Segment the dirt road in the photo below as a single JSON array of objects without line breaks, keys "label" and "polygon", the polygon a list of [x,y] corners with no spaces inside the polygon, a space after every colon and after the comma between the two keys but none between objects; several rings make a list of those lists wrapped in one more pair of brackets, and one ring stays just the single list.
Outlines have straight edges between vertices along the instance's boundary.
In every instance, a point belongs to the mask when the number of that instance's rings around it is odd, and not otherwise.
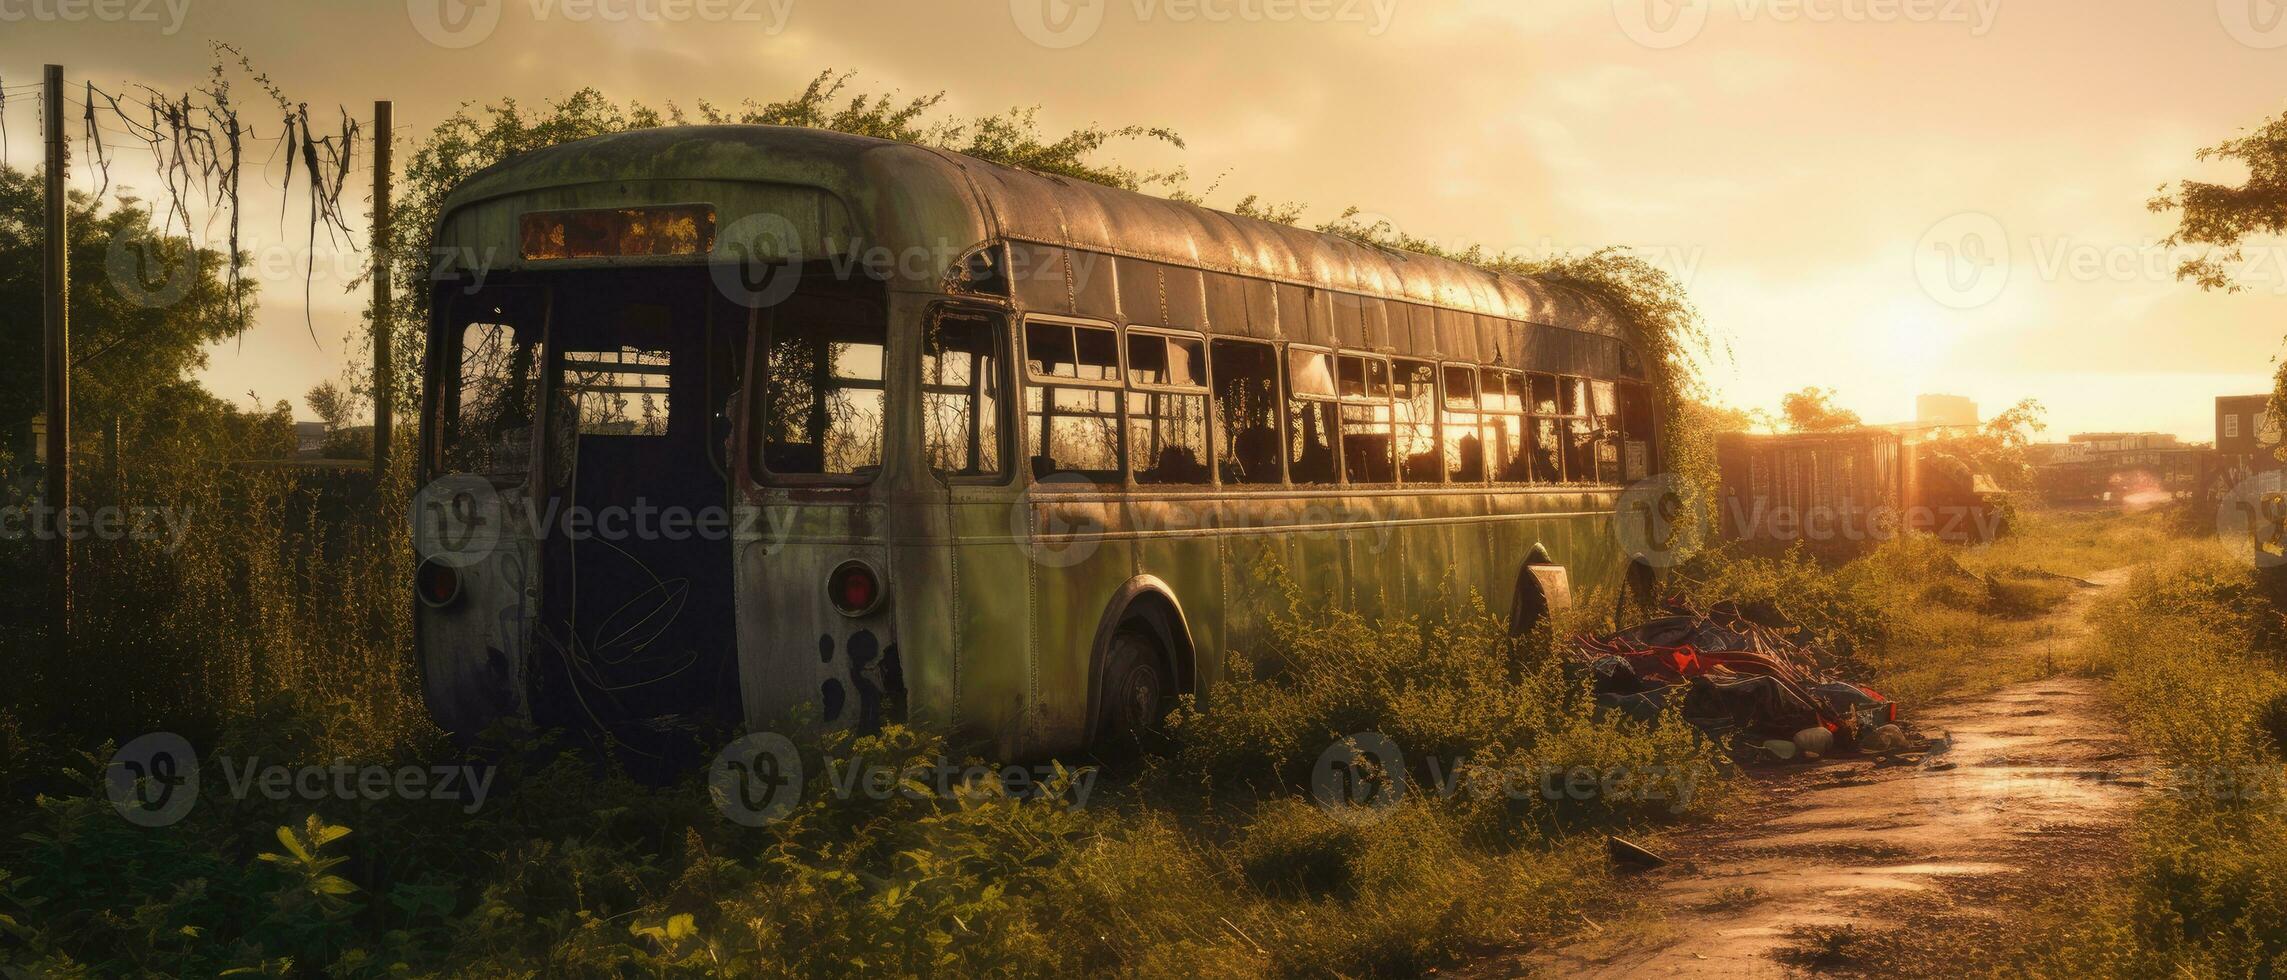
[{"label": "dirt road", "polygon": [[[1912,720],[1925,732],[1950,731],[1954,746],[1930,767],[1850,760],[1756,773],[1765,798],[1741,817],[1672,836],[1662,846],[1674,864],[1633,878],[1652,910],[1606,924],[1573,945],[1460,971],[1471,976],[1551,974],[1601,976],[1957,975],[1999,965],[2020,950],[2024,936],[2013,928],[2027,911],[2049,902],[2070,902],[2118,867],[2129,809],[2139,795],[2141,766],[2093,680],[2060,676],[1921,711]],[[2076,639],[2091,588],[2053,614],[2059,647]],[[2123,570],[2097,579],[2105,587],[2126,579]]]}]

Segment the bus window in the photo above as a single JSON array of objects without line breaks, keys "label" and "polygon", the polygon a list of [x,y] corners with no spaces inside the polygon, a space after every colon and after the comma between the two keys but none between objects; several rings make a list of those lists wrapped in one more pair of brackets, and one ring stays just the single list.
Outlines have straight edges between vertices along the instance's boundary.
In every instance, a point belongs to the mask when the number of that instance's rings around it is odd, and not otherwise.
[{"label": "bus window", "polygon": [[1562,483],[1565,479],[1563,465],[1564,419],[1535,416],[1532,420],[1530,455],[1532,483]]},{"label": "bus window", "polygon": [[883,356],[887,330],[877,324],[783,320],[770,325],[763,352],[759,429],[762,467],[770,474],[785,476],[867,476],[878,471],[882,459],[883,415]]},{"label": "bus window", "polygon": [[1504,483],[1526,483],[1532,481],[1528,456],[1527,420],[1522,415],[1528,398],[1524,375],[1517,372],[1486,368],[1480,371],[1480,401],[1485,411],[1482,427],[1485,451],[1489,458],[1487,468],[1490,481]]},{"label": "bus window", "polygon": [[1091,381],[1117,381],[1121,378],[1116,331],[1107,327],[1079,326],[1060,322],[1035,320],[1028,323],[1026,331],[1028,369],[1033,376],[1043,378],[1066,378]]},{"label": "bus window", "polygon": [[1340,481],[1339,456],[1336,447],[1338,407],[1332,401],[1336,388],[1331,355],[1323,351],[1289,347],[1287,381],[1289,396],[1287,452],[1289,477],[1293,484],[1332,484]]},{"label": "bus window", "polygon": [[945,477],[1000,477],[1004,474],[1001,427],[1004,385],[1003,322],[999,317],[961,314],[938,317],[924,340],[922,371],[924,449],[930,468]]},{"label": "bus window", "polygon": [[1472,367],[1448,365],[1442,371],[1444,415],[1443,459],[1448,481],[1456,483],[1482,483],[1486,480],[1485,458],[1486,438],[1480,427],[1480,417],[1475,410],[1479,405],[1477,388],[1478,372]]},{"label": "bus window", "polygon": [[1638,384],[1623,384],[1619,390],[1620,424],[1622,443],[1623,480],[1632,482],[1649,478],[1652,452],[1654,410],[1649,389]]},{"label": "bus window", "polygon": [[1388,362],[1376,357],[1345,355],[1337,358],[1337,385],[1341,398],[1341,442],[1346,482],[1354,484],[1384,484],[1396,482],[1395,445]]},{"label": "bus window", "polygon": [[1486,450],[1490,458],[1489,475],[1492,482],[1519,484],[1533,482],[1530,468],[1529,441],[1526,418],[1520,414],[1486,414],[1483,428]]},{"label": "bus window", "polygon": [[532,460],[532,424],[537,413],[543,357],[536,330],[522,331],[505,323],[470,323],[462,332],[458,357],[458,385],[447,389],[451,403],[445,406],[441,427],[441,468],[448,472],[473,473],[502,478],[520,478],[528,474]]},{"label": "bus window", "polygon": [[1128,395],[1128,452],[1139,484],[1206,484],[1212,479],[1207,464],[1207,414],[1205,378],[1200,376],[1202,342],[1196,339],[1133,331],[1128,334],[1129,379],[1132,389]]},{"label": "bus window", "polygon": [[1558,395],[1558,417],[1552,430],[1543,429],[1550,437],[1549,449],[1560,457],[1563,480],[1569,483],[1590,483],[1596,481],[1592,424],[1587,414],[1587,384],[1582,378],[1560,377],[1557,381]]},{"label": "bus window", "polygon": [[1130,453],[1136,465],[1135,477],[1138,484],[1207,484],[1212,477],[1204,461],[1207,454],[1206,394],[1157,391],[1135,391],[1128,394]]},{"label": "bus window", "polygon": [[[1445,408],[1460,410],[1474,410],[1479,408],[1477,371],[1471,367],[1455,365],[1445,365],[1442,373]],[[1489,402],[1485,407],[1493,407]]]},{"label": "bus window", "polygon": [[1599,483],[1613,485],[1621,483],[1621,441],[1618,398],[1614,382],[1598,380],[1590,382],[1591,427],[1594,433],[1595,472]]},{"label": "bus window", "polygon": [[1530,401],[1528,409],[1533,415],[1550,416],[1561,414],[1559,403],[1559,383],[1557,377],[1537,373],[1529,375]]},{"label": "bus window", "polygon": [[1331,356],[1325,352],[1296,347],[1289,349],[1288,387],[1291,393],[1297,396],[1333,397],[1336,393],[1331,364]]},{"label": "bus window", "polygon": [[1522,412],[1527,395],[1524,389],[1524,377],[1516,372],[1486,368],[1481,371],[1482,406],[1486,411],[1505,412]]},{"label": "bus window", "polygon": [[1437,436],[1437,371],[1430,363],[1415,361],[1398,361],[1393,363],[1395,423],[1398,456],[1402,462],[1402,478],[1409,483],[1441,483],[1441,464]]},{"label": "bus window", "polygon": [[1026,325],[1026,351],[1028,372],[1035,377],[1078,377],[1077,356],[1070,324],[1034,321]]},{"label": "bus window", "polygon": [[1391,407],[1385,402],[1378,404],[1345,403],[1341,405],[1342,441],[1347,482],[1355,484],[1383,484],[1396,482]]},{"label": "bus window", "polygon": [[1569,431],[1564,454],[1564,464],[1568,479],[1572,482],[1585,483],[1598,482],[1597,434],[1592,421],[1586,418],[1573,418],[1565,420]]},{"label": "bus window", "polygon": [[1120,476],[1118,392],[1103,389],[1039,387],[1027,387],[1026,406],[1036,449],[1031,460],[1036,479],[1059,474],[1074,474],[1098,482],[1119,482]]},{"label": "bus window", "polygon": [[[1027,322],[1027,361],[1033,380],[1024,393],[1032,448],[1030,465],[1036,478],[1068,473],[1098,482],[1119,482],[1122,472],[1120,442],[1120,391],[1098,385],[1119,382],[1120,372],[1117,334],[1114,329],[1038,320]],[[1084,384],[1054,385],[1055,379],[1071,379]]]},{"label": "bus window", "polygon": [[1221,456],[1218,463],[1221,481],[1227,484],[1276,484],[1282,482],[1282,453],[1278,418],[1276,349],[1269,344],[1217,339],[1211,345],[1213,393]]},{"label": "bus window", "polygon": [[670,360],[668,352],[624,347],[605,351],[563,351],[559,390],[564,401],[560,402],[579,436],[665,436],[670,420]]},{"label": "bus window", "polygon": [[1348,355],[1339,357],[1338,393],[1344,399],[1363,398],[1380,401],[1390,396],[1389,363],[1379,358]]},{"label": "bus window", "polygon": [[1584,417],[1588,415],[1587,402],[1587,382],[1583,379],[1566,377],[1559,379],[1560,404],[1557,414],[1569,417]]}]

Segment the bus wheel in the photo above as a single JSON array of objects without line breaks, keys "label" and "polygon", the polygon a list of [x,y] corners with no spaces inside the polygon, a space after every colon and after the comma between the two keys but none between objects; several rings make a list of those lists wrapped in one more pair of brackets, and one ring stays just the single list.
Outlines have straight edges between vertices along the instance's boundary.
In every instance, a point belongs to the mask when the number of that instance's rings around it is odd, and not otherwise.
[{"label": "bus wheel", "polygon": [[1106,747],[1121,750],[1138,750],[1161,731],[1173,687],[1164,654],[1158,641],[1143,629],[1131,627],[1120,630],[1111,641],[1103,681],[1099,742]]}]

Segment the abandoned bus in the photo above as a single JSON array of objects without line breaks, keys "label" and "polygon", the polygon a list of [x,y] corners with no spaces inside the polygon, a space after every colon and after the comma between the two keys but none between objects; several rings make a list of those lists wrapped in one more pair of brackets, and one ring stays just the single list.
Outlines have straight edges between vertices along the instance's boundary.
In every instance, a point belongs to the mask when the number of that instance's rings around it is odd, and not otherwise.
[{"label": "abandoned bus", "polygon": [[1648,568],[1621,550],[1613,519],[1621,488],[1660,469],[1658,370],[1624,321],[1577,290],[923,147],[800,128],[721,126],[648,129],[531,151],[469,178],[448,196],[440,215],[416,521],[418,639],[428,701],[441,727],[467,735],[505,717],[596,730],[638,745],[690,717],[750,725],[865,726],[896,719],[974,736],[1009,757],[1065,753],[1148,726],[1182,692],[1211,707],[1225,658],[1259,617],[1258,561],[1276,558],[1305,591],[1332,593],[1367,613],[1403,613],[1475,589],[1522,629],[1579,588],[1648,588]]}]

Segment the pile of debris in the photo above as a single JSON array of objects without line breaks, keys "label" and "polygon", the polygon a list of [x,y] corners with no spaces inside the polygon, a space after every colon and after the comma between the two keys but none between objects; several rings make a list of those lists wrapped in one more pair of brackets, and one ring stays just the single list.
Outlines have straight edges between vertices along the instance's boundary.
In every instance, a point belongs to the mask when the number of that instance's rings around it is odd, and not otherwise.
[{"label": "pile of debris", "polygon": [[1899,723],[1898,705],[1872,689],[1828,675],[1821,666],[1827,660],[1815,646],[1789,638],[1796,633],[1755,622],[1729,603],[1703,612],[1672,602],[1669,614],[1605,636],[1576,636],[1576,655],[1589,674],[1599,706],[1655,722],[1673,704],[1684,719],[1715,739],[1728,741],[1741,761],[1859,753],[1885,755],[1918,750],[1918,739]]}]

